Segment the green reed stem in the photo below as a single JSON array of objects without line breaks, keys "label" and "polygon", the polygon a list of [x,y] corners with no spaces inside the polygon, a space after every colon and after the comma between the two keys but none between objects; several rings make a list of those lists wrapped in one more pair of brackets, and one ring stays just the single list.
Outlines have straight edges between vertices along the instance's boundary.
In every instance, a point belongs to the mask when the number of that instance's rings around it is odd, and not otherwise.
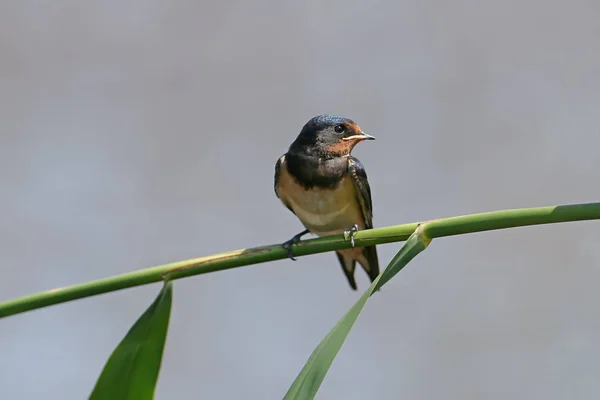
[{"label": "green reed stem", "polygon": [[[287,258],[287,251],[278,244],[273,245],[244,249],[162,265],[93,281],[25,296],[0,303],[0,318],[73,300],[156,282],[175,279],[249,265]],[[424,226],[424,233],[431,238],[532,225],[600,219],[600,203],[581,204],[507,210],[461,216],[429,221]],[[355,246],[375,245],[406,240],[420,223],[412,223],[360,231],[355,236]],[[301,256],[331,251],[350,247],[350,243],[341,234],[327,237],[302,241],[292,249],[295,256]]]}]

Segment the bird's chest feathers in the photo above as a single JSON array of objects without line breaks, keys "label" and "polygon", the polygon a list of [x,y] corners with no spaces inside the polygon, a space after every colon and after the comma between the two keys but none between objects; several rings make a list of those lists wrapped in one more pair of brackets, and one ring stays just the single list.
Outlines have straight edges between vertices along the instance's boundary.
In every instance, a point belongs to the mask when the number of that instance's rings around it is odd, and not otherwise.
[{"label": "bird's chest feathers", "polygon": [[309,190],[298,188],[292,191],[289,196],[289,199],[296,208],[307,212],[321,215],[341,213],[346,210],[352,201],[353,189],[346,184],[347,179],[344,178],[337,187],[325,189],[319,188],[313,188]]},{"label": "bird's chest feathers", "polygon": [[347,230],[355,223],[363,225],[359,204],[356,199],[355,189],[350,176],[345,176],[333,187],[322,188],[316,186],[308,189],[299,184],[284,167],[281,175],[279,189],[281,200],[288,205],[308,229],[317,234],[331,234]]}]

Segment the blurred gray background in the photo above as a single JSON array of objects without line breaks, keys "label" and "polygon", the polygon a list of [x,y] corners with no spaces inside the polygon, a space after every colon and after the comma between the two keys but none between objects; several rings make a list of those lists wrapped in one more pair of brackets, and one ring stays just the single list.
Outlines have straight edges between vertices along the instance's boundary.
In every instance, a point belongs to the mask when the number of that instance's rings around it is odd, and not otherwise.
[{"label": "blurred gray background", "polygon": [[[335,112],[352,118],[378,141],[361,144],[354,151],[368,169],[378,226],[498,209],[599,201],[600,159],[600,3],[591,1],[360,1],[148,2],[10,1],[0,3],[0,266],[0,300],[170,262],[235,249],[282,242],[302,228],[273,193],[274,164],[312,115]],[[321,399],[590,399],[600,395],[600,294],[600,223],[586,222],[485,233],[437,240],[369,302],[319,392]],[[199,276],[176,282],[170,329],[156,399],[281,399],[315,346],[369,285],[365,273],[357,271],[360,292],[351,292],[334,255],[323,254]],[[157,284],[51,307],[0,321],[0,399],[86,399],[110,352],[159,291]],[[401,244],[379,246],[380,262],[386,265]]]}]

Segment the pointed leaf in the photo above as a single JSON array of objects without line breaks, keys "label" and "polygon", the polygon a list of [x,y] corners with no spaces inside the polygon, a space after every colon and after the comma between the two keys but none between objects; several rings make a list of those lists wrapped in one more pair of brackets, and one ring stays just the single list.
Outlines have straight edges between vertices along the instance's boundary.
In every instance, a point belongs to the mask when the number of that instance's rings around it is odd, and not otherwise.
[{"label": "pointed leaf", "polygon": [[430,240],[422,236],[422,231],[418,228],[409,238],[384,271],[375,279],[367,290],[357,302],[335,326],[316,348],[286,394],[283,400],[306,400],[314,398],[328,370],[347,337],[359,314],[370,296],[403,268],[406,264],[427,247]]},{"label": "pointed leaf", "polygon": [[136,322],[110,356],[90,396],[90,400],[119,399],[134,399],[139,400],[152,399],[159,373],[168,328],[172,299],[172,282],[167,282],[155,300]]}]

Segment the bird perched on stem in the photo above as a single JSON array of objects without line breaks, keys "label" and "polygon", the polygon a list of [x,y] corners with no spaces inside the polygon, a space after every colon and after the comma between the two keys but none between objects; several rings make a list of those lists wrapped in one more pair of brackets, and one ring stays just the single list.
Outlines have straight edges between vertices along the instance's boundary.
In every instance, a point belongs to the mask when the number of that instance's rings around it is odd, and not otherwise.
[{"label": "bird perched on stem", "polygon": [[306,229],[294,236],[282,245],[289,251],[289,257],[293,259],[292,246],[298,242],[302,236],[310,232],[318,236],[325,236],[342,233],[351,240],[352,248],[335,251],[352,289],[357,289],[354,273],[357,262],[361,265],[372,281],[379,275],[379,268],[376,246],[354,248],[354,234],[360,229],[369,229],[373,227],[371,193],[365,170],[359,160],[351,155],[351,151],[359,141],[376,139],[363,132],[357,124],[348,118],[328,114],[314,117],[306,123],[286,154],[280,157],[276,164],[274,183],[275,193],[285,206],[297,216]]}]

